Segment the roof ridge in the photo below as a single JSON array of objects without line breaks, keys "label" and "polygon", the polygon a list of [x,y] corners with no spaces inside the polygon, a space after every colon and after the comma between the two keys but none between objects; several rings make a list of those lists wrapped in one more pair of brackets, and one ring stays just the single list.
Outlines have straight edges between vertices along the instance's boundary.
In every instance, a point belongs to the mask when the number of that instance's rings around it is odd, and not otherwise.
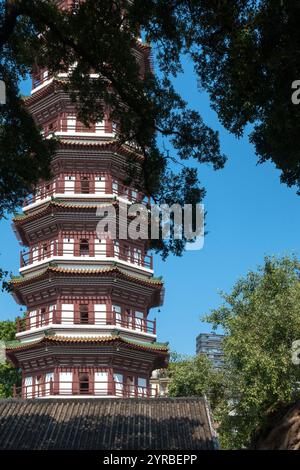
[{"label": "roof ridge", "polygon": [[24,343],[18,340],[6,343],[6,350],[20,350],[29,348],[29,349],[33,346],[44,343],[68,343],[72,344],[81,343],[98,343],[113,342],[117,342],[134,346],[143,349],[150,349],[160,351],[168,351],[168,346],[161,343],[157,343],[143,342],[128,340],[119,335],[113,333],[106,336],[99,337],[101,336],[88,337],[78,336],[69,336],[49,335],[45,334],[38,340],[33,341]]},{"label": "roof ridge", "polygon": [[73,208],[80,209],[94,209],[100,207],[106,207],[117,204],[116,200],[111,201],[113,202],[101,203],[101,202],[88,205],[89,204],[75,204],[71,202],[62,202],[61,198],[53,199],[45,204],[42,208],[38,208],[30,213],[17,214],[12,219],[14,223],[18,223],[20,221],[29,220],[32,218],[42,214],[46,212],[51,207],[66,208],[75,209]]},{"label": "roof ridge", "polygon": [[157,285],[163,285],[163,281],[161,279],[152,277],[153,278],[146,278],[144,279],[140,277],[131,275],[126,273],[122,270],[116,266],[109,267],[103,268],[87,268],[89,269],[66,268],[60,267],[53,263],[51,264],[45,269],[37,274],[36,275],[24,278],[25,277],[11,279],[10,284],[16,285],[35,279],[44,275],[48,272],[51,272],[65,274],[76,274],[80,275],[85,274],[98,274],[100,275],[104,273],[114,272],[128,279],[148,284]]}]

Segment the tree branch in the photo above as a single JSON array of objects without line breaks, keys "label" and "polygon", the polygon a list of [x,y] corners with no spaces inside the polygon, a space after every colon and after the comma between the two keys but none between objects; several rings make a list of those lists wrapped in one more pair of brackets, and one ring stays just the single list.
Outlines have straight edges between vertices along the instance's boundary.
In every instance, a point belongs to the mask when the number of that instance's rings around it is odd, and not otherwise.
[{"label": "tree branch", "polygon": [[3,24],[0,29],[0,51],[4,45],[9,39],[12,34],[17,23],[18,16],[21,16],[20,1],[6,0],[5,7],[5,11],[4,20]]}]

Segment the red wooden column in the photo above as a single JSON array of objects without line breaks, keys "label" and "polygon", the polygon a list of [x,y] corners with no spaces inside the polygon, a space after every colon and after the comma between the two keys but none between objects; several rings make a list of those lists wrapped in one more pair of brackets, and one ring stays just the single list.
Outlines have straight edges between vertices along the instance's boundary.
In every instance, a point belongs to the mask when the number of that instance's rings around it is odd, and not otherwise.
[{"label": "red wooden column", "polygon": [[134,386],[135,396],[136,398],[139,397],[138,390],[138,376],[135,375],[134,378]]},{"label": "red wooden column", "polygon": [[90,257],[94,257],[95,255],[95,234],[89,234],[89,236],[87,238],[89,242],[89,255]]},{"label": "red wooden column", "polygon": [[78,257],[79,255],[80,257],[80,239],[85,237],[84,236],[83,233],[78,233],[74,234],[73,235],[71,238],[75,239],[74,240],[73,255]]},{"label": "red wooden column", "polygon": [[62,256],[63,254],[63,235],[60,231],[58,234],[57,250],[57,254],[58,256]]},{"label": "red wooden column", "polygon": [[94,302],[93,300],[89,300],[88,303],[88,312],[89,324],[95,325],[95,315]]},{"label": "red wooden column", "polygon": [[59,368],[57,367],[55,367],[54,372],[54,380],[52,390],[53,388],[53,395],[59,395]]},{"label": "red wooden column", "polygon": [[80,303],[81,303],[80,301],[76,301],[75,303],[74,301],[74,324],[80,324]]},{"label": "red wooden column", "polygon": [[89,176],[89,180],[88,178],[89,184],[89,190],[90,194],[95,194],[95,177],[94,173],[90,173]]},{"label": "red wooden column", "polygon": [[79,373],[78,368],[74,368],[72,369],[73,375],[72,373],[73,378],[72,387],[72,394],[75,395],[79,395]]},{"label": "red wooden column", "polygon": [[91,367],[88,372],[89,380],[89,395],[95,396],[95,369]]},{"label": "red wooden column", "polygon": [[108,325],[115,324],[113,323],[114,317],[113,319],[112,305],[112,301],[110,297],[109,297],[106,302],[106,324]]},{"label": "red wooden column", "polygon": [[108,370],[108,395],[110,395],[114,396],[116,392],[115,391],[115,387],[113,374],[113,370],[114,369],[110,368]]},{"label": "red wooden column", "polygon": [[56,323],[59,324],[61,323],[62,315],[63,315],[62,308],[62,302],[60,298],[58,298],[57,301],[57,309],[55,313],[55,315]]},{"label": "red wooden column", "polygon": [[74,187],[75,191],[75,194],[80,194],[81,192],[81,186],[80,175],[76,174],[75,177],[75,183]]},{"label": "red wooden column", "polygon": [[110,173],[106,174],[106,179],[105,192],[108,194],[112,194],[113,190],[112,185],[112,177]]}]

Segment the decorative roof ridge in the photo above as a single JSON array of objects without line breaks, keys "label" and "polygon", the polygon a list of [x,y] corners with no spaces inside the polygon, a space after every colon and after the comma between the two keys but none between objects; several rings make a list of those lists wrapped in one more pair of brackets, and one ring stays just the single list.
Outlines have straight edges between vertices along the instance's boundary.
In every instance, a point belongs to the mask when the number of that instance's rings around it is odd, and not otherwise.
[{"label": "decorative roof ridge", "polygon": [[22,343],[19,341],[12,341],[6,343],[6,348],[8,351],[19,350],[24,350],[35,346],[39,344],[46,343],[69,343],[73,344],[80,343],[103,343],[116,342],[126,344],[133,347],[147,350],[151,349],[157,351],[168,352],[168,347],[166,344],[153,342],[154,343],[146,342],[142,342],[130,340],[126,339],[121,336],[117,334],[112,334],[105,336],[86,337],[80,336],[68,336],[48,335],[45,333],[43,337],[38,340]]},{"label": "decorative roof ridge", "polygon": [[26,96],[22,99],[24,99],[25,104],[36,101],[36,99],[40,99],[43,95],[48,94],[45,92],[48,92],[49,88],[53,87],[57,83],[62,83],[65,81],[57,78],[58,77],[53,76],[48,78],[51,80],[48,84],[44,86],[39,90],[29,96]]},{"label": "decorative roof ridge", "polygon": [[20,343],[22,342],[18,340],[10,341],[5,342],[5,349],[9,351],[10,350],[17,350],[25,348],[23,347],[33,346],[39,344],[43,341],[45,337],[43,335],[43,337],[37,340],[28,342]]},{"label": "decorative roof ridge", "polygon": [[158,342],[156,341],[151,343],[149,342],[144,342],[136,340],[132,340],[127,338],[122,338],[124,341],[130,344],[141,345],[151,345],[151,347],[159,349],[162,349],[169,350],[169,342]]},{"label": "decorative roof ridge", "polygon": [[104,146],[108,146],[113,145],[118,143],[115,139],[105,140],[94,139],[89,140],[83,139],[79,139],[80,135],[74,139],[66,138],[64,137],[59,140],[59,144],[62,146],[75,145],[80,145],[84,146],[85,145]]},{"label": "decorative roof ridge", "polygon": [[38,208],[33,212],[29,214],[24,213],[22,214],[15,215],[12,219],[12,220],[14,223],[18,223],[18,222],[28,218],[32,216],[33,215],[37,215],[42,213],[46,211],[52,202],[52,201],[48,202],[41,208]]},{"label": "decorative roof ridge", "polygon": [[82,272],[83,271],[87,273],[94,274],[101,274],[105,272],[115,272],[122,275],[123,276],[132,279],[144,282],[146,281],[147,282],[155,284],[163,284],[163,282],[161,278],[156,278],[146,279],[146,280],[137,276],[133,276],[128,274],[116,266],[98,269],[97,268],[87,269],[65,268],[52,266],[48,269],[55,272],[68,273],[77,274],[81,274]]},{"label": "decorative roof ridge", "polygon": [[141,282],[142,284],[159,285],[157,286],[163,285],[162,279],[156,278],[144,279],[140,277],[130,275],[121,270],[117,266],[104,268],[96,269],[98,268],[82,269],[68,268],[58,267],[54,262],[45,269],[37,274],[36,275],[24,278],[16,277],[18,278],[11,279],[10,283],[13,285],[23,284],[34,279],[40,278],[49,273],[71,274],[80,275],[84,274],[99,275],[107,273],[115,273],[120,275],[123,277],[132,281]]},{"label": "decorative roof ridge", "polygon": [[70,139],[60,138],[59,141],[59,145],[64,146],[88,147],[107,147],[107,148],[115,146],[119,151],[122,150],[126,153],[131,155],[135,155],[138,159],[143,160],[144,156],[136,149],[125,143],[119,143],[117,139],[105,141],[106,140],[98,141],[100,140],[79,141],[77,137],[75,140]]},{"label": "decorative roof ridge", "polygon": [[115,199],[111,202],[104,203],[84,204],[75,204],[71,202],[64,202],[60,199],[54,199],[46,203],[42,208],[38,208],[29,213],[26,213],[17,215],[12,219],[15,224],[20,224],[23,222],[28,221],[47,212],[50,208],[78,209],[87,210],[92,209],[96,209],[99,207],[108,207],[112,205],[117,205],[117,201]]}]

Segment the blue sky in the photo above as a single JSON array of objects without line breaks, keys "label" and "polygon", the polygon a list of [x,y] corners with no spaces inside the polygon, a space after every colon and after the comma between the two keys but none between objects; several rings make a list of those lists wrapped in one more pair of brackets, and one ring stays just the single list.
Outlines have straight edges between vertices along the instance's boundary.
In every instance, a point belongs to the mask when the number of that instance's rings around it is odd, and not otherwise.
[{"label": "blue sky", "polygon": [[[296,195],[296,191],[280,184],[278,171],[270,164],[256,165],[257,160],[254,151],[247,138],[238,140],[226,132],[219,123],[215,114],[210,108],[206,94],[199,92],[195,75],[190,64],[186,64],[184,73],[175,80],[176,88],[188,102],[190,106],[200,111],[207,124],[220,131],[222,150],[229,158],[224,170],[216,172],[209,166],[199,166],[199,176],[202,184],[208,191],[204,202],[207,213],[206,222],[207,234],[203,250],[186,252],[182,258],[169,257],[165,263],[156,255],[154,265],[156,275],[163,275],[166,291],[164,305],[157,314],[159,340],[170,342],[171,349],[184,354],[195,354],[195,337],[201,332],[210,331],[210,326],[200,321],[202,315],[219,306],[221,302],[219,291],[228,291],[239,277],[244,275],[262,262],[265,255],[280,255],[293,253],[300,255],[300,197]],[[17,273],[19,265],[19,252],[20,248],[12,230],[10,220],[0,222],[1,247],[0,252],[0,266]],[[19,312],[20,308],[7,293],[0,295],[0,319],[13,319]],[[24,86],[22,92],[29,91]]]}]

